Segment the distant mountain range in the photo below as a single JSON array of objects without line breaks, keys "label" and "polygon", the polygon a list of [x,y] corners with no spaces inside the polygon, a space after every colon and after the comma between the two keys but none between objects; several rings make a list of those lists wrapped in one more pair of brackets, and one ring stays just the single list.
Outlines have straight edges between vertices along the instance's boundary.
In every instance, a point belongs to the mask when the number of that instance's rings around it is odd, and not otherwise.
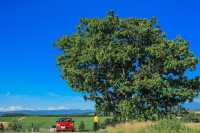
[{"label": "distant mountain range", "polygon": [[[93,114],[94,112],[94,110],[88,110],[90,109],[85,110],[77,109],[64,109],[60,110],[25,110],[9,111],[0,111],[0,116],[5,115],[74,115]],[[200,111],[200,102],[194,102],[190,103],[186,103],[182,105],[187,109],[191,111]]]},{"label": "distant mountain range", "polygon": [[94,113],[94,110],[85,110],[73,109],[70,109],[66,110],[26,110],[12,111],[0,112],[1,117],[3,115],[77,115],[86,114],[90,114]]}]

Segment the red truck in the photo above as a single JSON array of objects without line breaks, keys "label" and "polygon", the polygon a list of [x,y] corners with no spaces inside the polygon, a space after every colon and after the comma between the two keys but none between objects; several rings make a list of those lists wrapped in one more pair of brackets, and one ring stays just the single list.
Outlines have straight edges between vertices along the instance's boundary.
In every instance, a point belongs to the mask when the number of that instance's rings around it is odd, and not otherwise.
[{"label": "red truck", "polygon": [[73,132],[75,131],[74,125],[74,121],[70,118],[61,118],[57,120],[56,123],[56,132],[70,131]]}]

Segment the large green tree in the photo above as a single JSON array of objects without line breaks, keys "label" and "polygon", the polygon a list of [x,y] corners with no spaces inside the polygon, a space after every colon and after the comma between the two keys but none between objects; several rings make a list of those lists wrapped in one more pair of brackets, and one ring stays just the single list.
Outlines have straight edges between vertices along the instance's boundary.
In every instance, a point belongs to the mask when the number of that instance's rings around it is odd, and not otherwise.
[{"label": "large green tree", "polygon": [[180,109],[180,105],[187,101],[192,101],[195,96],[197,96],[200,90],[200,78],[196,77],[192,79],[187,77],[186,72],[195,70],[195,66],[198,62],[197,58],[194,55],[189,49],[189,43],[180,37],[178,37],[174,40],[169,40],[161,29],[156,19],[130,18],[118,18],[111,10],[103,19],[95,18],[82,18],[76,32],[72,35],[61,37],[56,43],[57,48],[59,48],[64,53],[58,57],[57,62],[62,71],[62,76],[75,91],[83,92],[85,94],[85,98],[95,101],[97,111],[105,113],[111,113],[116,117],[127,119],[137,118],[152,119],[152,117],[162,117],[176,112]]}]

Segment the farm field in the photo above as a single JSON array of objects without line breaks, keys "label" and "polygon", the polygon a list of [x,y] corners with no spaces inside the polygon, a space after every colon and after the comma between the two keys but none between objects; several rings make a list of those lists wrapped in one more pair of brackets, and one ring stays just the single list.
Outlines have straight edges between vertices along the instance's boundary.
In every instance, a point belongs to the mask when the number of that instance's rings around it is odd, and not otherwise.
[{"label": "farm field", "polygon": [[[31,128],[31,124],[33,123],[39,125],[41,131],[47,131],[50,126],[55,125],[55,123],[58,118],[63,118],[61,117],[67,118],[72,118],[74,120],[75,124],[75,128],[78,129],[78,127],[81,121],[82,121],[86,124],[85,125],[86,130],[92,130],[93,128],[93,117],[91,116],[60,116],[60,117],[58,116],[3,116],[5,117],[0,117],[0,122],[12,122],[17,120],[18,121],[21,123],[22,123],[22,127],[26,129]],[[103,121],[107,118],[105,117],[100,117],[100,121]]]}]

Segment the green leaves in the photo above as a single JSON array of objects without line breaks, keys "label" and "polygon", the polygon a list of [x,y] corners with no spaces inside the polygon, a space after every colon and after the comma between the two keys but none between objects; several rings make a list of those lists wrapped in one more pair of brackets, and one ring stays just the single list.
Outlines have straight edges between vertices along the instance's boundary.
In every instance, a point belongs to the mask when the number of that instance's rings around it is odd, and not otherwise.
[{"label": "green leaves", "polygon": [[82,18],[79,25],[77,27],[77,32],[70,36],[65,36],[61,38],[56,42],[56,46],[64,53],[57,57],[57,63],[60,67],[62,71],[62,76],[75,91],[84,92],[88,99],[94,100],[96,103],[96,109],[100,112],[112,114],[120,119],[138,118],[151,119],[149,116],[155,116],[162,117],[171,113],[178,112],[177,107],[182,103],[188,100],[192,100],[200,92],[200,81],[198,77],[195,79],[188,79],[184,73],[188,70],[195,70],[195,67],[198,62],[197,58],[192,53],[189,49],[189,43],[181,37],[178,37],[174,40],[170,40],[166,38],[165,34],[161,29],[157,22],[156,18],[149,19],[137,18],[129,18],[121,19],[114,14],[114,12],[109,12],[107,16],[103,19],[89,18]]}]

